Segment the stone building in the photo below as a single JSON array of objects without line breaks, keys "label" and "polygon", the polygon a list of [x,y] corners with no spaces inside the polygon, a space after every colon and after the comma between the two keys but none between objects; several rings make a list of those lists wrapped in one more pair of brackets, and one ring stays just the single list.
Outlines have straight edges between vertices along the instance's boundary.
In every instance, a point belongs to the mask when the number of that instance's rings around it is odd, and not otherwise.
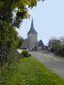
[{"label": "stone building", "polygon": [[45,47],[43,42],[44,41],[40,40],[38,42],[38,50],[44,50]]},{"label": "stone building", "polygon": [[29,32],[27,34],[27,39],[25,39],[21,47],[23,49],[36,50],[38,49],[38,44],[37,46],[38,42],[38,34],[34,28],[34,25],[33,20],[32,18],[31,26]]}]

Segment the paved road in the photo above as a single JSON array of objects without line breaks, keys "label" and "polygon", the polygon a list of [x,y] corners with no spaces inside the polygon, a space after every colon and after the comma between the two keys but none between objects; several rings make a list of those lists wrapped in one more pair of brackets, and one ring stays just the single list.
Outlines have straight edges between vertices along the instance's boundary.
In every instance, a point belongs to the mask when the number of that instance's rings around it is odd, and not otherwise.
[{"label": "paved road", "polygon": [[32,56],[34,56],[36,58],[48,68],[52,70],[57,74],[61,76],[60,77],[64,78],[64,59],[62,58],[57,58],[54,54],[46,52],[41,51],[39,52],[31,52]]}]

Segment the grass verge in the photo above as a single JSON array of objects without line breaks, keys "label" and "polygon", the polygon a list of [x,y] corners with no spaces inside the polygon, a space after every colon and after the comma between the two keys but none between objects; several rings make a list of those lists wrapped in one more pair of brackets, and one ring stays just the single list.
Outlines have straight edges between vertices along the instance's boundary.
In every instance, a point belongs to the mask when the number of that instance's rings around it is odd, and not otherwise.
[{"label": "grass verge", "polygon": [[64,80],[62,79],[54,73],[53,72],[49,70],[36,59],[32,57],[27,57],[29,58],[25,58],[21,60],[18,60],[20,61],[16,63],[14,62],[12,63],[8,66],[3,67],[2,71],[0,71],[0,85],[64,85]]}]

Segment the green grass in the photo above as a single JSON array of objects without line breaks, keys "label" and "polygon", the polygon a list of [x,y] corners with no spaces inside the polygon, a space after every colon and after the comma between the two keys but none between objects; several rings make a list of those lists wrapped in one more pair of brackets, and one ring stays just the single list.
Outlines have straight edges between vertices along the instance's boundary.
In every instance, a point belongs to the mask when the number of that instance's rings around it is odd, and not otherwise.
[{"label": "green grass", "polygon": [[21,60],[18,61],[20,62],[10,64],[9,66],[5,66],[2,71],[2,73],[0,70],[0,79],[1,77],[0,81],[0,85],[64,85],[64,80],[62,79],[54,73],[53,72],[49,70],[36,59],[32,57],[27,57],[29,58],[25,58]]}]

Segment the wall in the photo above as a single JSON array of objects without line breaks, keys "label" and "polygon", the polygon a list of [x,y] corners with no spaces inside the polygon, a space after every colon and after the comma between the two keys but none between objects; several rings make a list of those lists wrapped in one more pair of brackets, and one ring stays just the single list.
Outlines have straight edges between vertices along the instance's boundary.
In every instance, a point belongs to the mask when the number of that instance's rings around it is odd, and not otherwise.
[{"label": "wall", "polygon": [[28,38],[29,38],[31,42],[37,42],[38,41],[37,36],[37,34],[28,34]]}]

